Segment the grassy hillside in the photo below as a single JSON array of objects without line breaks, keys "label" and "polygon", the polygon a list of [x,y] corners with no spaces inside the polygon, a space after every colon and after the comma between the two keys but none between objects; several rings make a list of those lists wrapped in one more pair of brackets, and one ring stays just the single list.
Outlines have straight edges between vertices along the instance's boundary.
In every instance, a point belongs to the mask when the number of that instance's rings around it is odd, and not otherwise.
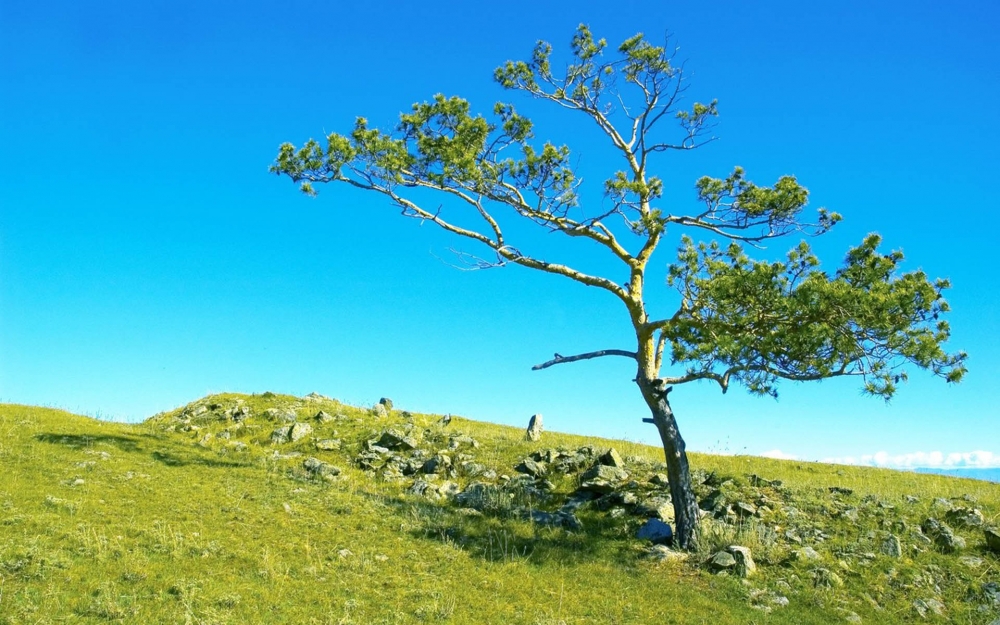
[{"label": "grassy hillside", "polygon": [[[982,527],[1000,524],[1000,485],[931,475],[743,457],[691,455],[705,514],[703,551],[686,558],[634,536],[649,517],[670,517],[660,449],[627,443],[545,432],[540,442],[526,442],[522,430],[455,418],[351,407],[320,397],[214,395],[136,425],[102,422],[56,410],[0,404],[0,623],[527,623],[906,623],[918,621],[984,624],[1000,616],[1000,554],[989,550]],[[757,569],[744,578],[720,551],[732,544],[749,547]]]}]

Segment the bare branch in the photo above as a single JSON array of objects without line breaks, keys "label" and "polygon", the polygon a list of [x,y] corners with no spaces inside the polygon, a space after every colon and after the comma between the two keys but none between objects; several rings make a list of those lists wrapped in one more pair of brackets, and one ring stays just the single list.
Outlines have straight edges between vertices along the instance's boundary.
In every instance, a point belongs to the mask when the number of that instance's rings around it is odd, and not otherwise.
[{"label": "bare branch", "polygon": [[608,349],[571,356],[563,356],[557,353],[552,360],[533,366],[531,370],[540,370],[558,364],[566,363],[606,356],[621,356],[636,359],[638,355],[634,352],[617,349]]}]

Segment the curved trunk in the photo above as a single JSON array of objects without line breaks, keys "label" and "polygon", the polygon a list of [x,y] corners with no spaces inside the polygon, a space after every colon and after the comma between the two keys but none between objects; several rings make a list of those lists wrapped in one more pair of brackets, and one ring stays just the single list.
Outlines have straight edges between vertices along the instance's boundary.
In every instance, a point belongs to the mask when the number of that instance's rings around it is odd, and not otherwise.
[{"label": "curved trunk", "polygon": [[679,432],[676,421],[667,397],[671,389],[670,387],[663,388],[662,381],[639,375],[636,381],[652,414],[652,420],[659,432],[665,454],[670,492],[675,515],[675,526],[674,545],[686,550],[693,550],[697,547],[699,511],[691,483],[690,471],[685,449],[685,444]]}]

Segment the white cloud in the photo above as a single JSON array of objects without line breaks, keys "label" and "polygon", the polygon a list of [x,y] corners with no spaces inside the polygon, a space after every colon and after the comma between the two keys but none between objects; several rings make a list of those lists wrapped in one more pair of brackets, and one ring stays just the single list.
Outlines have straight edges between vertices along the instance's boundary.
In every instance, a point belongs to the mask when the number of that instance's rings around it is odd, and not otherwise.
[{"label": "white cloud", "polygon": [[845,464],[907,469],[924,468],[954,469],[961,468],[1000,468],[1000,456],[988,451],[978,450],[969,452],[955,452],[946,454],[940,451],[922,452],[922,451],[896,455],[883,451],[858,457],[853,456],[826,458],[820,462],[839,464]]},{"label": "white cloud", "polygon": [[767,458],[779,459],[784,460],[796,460],[799,458],[794,455],[785,453],[778,449],[773,449],[760,453],[759,456]]}]

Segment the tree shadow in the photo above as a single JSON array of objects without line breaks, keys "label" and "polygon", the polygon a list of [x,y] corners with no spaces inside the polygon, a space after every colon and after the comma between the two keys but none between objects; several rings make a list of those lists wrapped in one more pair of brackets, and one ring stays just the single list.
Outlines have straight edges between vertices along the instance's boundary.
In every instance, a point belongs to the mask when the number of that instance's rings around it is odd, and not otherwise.
[{"label": "tree shadow", "polygon": [[249,466],[250,462],[245,462],[229,460],[222,460],[218,458],[205,456],[206,455],[187,452],[170,452],[158,450],[151,453],[153,459],[167,466],[174,467],[197,466],[202,466],[212,468],[236,468]]},{"label": "tree shadow", "polygon": [[615,560],[625,568],[636,562],[633,537],[635,530],[626,520],[613,518],[588,506],[577,511],[582,527],[577,529],[533,522],[528,514],[518,510],[503,512],[471,512],[469,508],[461,508],[451,500],[431,501],[418,496],[404,495],[392,497],[370,494],[374,498],[419,522],[408,531],[414,538],[452,545],[484,560],[497,563],[519,561],[539,566],[553,562],[569,563],[593,560]]},{"label": "tree shadow", "polygon": [[108,445],[126,452],[138,452],[142,451],[139,439],[128,436],[103,434],[97,435],[83,435],[48,433],[42,433],[35,436],[36,440],[51,444],[58,444],[77,449],[88,448],[98,445]]}]

